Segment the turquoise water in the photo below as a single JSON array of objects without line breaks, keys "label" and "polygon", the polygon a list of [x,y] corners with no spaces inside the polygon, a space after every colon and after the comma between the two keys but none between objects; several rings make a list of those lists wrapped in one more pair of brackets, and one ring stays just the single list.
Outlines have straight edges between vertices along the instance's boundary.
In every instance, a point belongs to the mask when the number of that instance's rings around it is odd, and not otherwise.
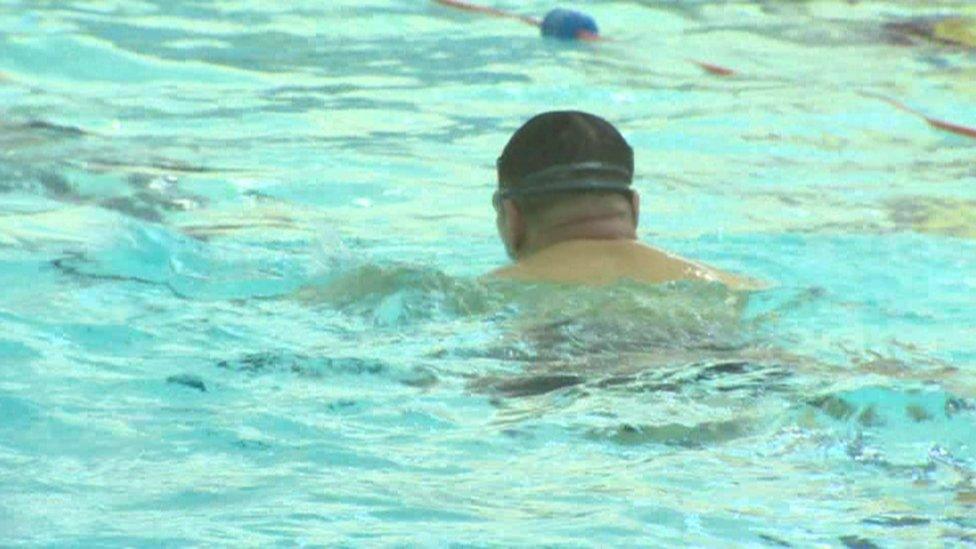
[{"label": "turquoise water", "polygon": [[[182,545],[543,545],[962,546],[976,542],[976,142],[934,128],[862,92],[894,97],[934,117],[975,125],[976,52],[916,37],[892,36],[885,23],[953,14],[976,17],[967,2],[581,2],[615,42],[577,46],[543,40],[528,26],[455,12],[425,1],[0,1],[0,19],[0,545],[103,546]],[[479,275],[506,262],[490,208],[494,159],[512,131],[531,114],[558,106],[591,110],[617,123],[635,148],[643,203],[640,239],[724,268],[767,280],[772,288],[747,297],[696,285],[578,289],[486,283]],[[689,57],[738,69],[732,80],[702,74]],[[554,6],[536,0],[493,5],[537,15]]]}]

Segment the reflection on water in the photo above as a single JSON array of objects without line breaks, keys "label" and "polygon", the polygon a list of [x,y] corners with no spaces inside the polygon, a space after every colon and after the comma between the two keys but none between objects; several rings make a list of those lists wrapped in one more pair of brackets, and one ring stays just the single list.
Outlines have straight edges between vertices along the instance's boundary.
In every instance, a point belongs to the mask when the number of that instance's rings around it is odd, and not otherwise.
[{"label": "reflection on water", "polygon": [[893,22],[885,24],[885,30],[889,32],[896,43],[909,45],[918,39],[928,40],[948,45],[969,48],[976,48],[976,19],[957,17],[933,17],[931,18],[919,18]]},{"label": "reflection on water", "polygon": [[925,233],[930,233],[963,238],[976,238],[976,202],[969,200],[936,199],[921,197],[903,197],[890,201],[890,218],[900,227]]}]

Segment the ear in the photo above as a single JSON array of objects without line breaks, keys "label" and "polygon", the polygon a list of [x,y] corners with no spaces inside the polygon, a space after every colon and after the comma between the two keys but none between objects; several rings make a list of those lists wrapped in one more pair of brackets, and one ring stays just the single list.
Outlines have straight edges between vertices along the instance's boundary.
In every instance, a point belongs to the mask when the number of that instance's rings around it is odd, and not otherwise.
[{"label": "ear", "polygon": [[502,236],[509,254],[513,258],[517,258],[519,249],[524,241],[526,229],[524,217],[517,204],[512,199],[505,199],[502,203],[502,213],[503,221],[499,229],[503,233]]},{"label": "ear", "polygon": [[637,227],[639,218],[640,210],[640,199],[639,195],[637,191],[633,191],[631,195],[631,204],[633,213],[634,223],[635,227]]}]

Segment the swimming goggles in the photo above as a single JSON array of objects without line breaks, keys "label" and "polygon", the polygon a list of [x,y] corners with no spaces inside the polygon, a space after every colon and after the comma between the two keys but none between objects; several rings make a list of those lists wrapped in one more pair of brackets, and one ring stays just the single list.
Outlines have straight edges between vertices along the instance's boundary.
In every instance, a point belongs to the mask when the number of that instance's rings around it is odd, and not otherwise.
[{"label": "swimming goggles", "polygon": [[620,166],[599,162],[584,162],[578,163],[557,165],[530,174],[520,179],[517,186],[500,188],[493,194],[493,204],[496,210],[500,208],[503,200],[556,193],[580,191],[611,191],[629,195],[634,194],[631,186],[632,172]]}]

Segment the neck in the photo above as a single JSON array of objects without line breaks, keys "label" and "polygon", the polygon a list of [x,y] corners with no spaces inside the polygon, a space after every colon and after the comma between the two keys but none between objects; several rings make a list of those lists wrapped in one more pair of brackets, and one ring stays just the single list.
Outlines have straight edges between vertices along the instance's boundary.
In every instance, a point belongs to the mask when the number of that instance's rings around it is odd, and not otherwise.
[{"label": "neck", "polygon": [[574,240],[636,240],[636,229],[633,223],[616,215],[606,215],[574,219],[541,227],[533,227],[528,230],[524,241],[517,254],[517,259],[521,260],[546,248],[564,242]]}]

